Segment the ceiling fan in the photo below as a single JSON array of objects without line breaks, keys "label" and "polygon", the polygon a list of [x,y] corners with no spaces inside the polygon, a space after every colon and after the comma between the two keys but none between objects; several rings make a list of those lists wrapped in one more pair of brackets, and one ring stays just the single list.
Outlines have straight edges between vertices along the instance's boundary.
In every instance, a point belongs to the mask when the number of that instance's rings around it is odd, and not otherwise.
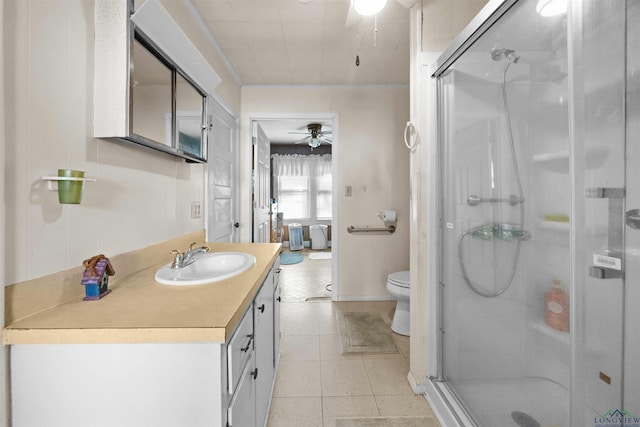
[{"label": "ceiling fan", "polygon": [[318,123],[311,123],[307,125],[307,132],[290,131],[289,134],[302,134],[308,135],[294,144],[306,143],[310,146],[312,150],[318,147],[323,143],[332,144],[332,138],[326,135],[333,135],[331,130],[322,131],[322,124]]}]

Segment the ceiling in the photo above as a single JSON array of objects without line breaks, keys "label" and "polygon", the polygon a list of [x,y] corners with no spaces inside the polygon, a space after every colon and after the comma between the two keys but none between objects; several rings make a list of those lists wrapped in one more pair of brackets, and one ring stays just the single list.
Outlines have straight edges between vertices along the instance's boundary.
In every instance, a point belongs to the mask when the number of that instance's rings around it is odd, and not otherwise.
[{"label": "ceiling", "polygon": [[294,144],[304,138],[306,135],[296,134],[289,134],[289,132],[306,132],[308,123],[321,123],[323,131],[332,130],[332,120],[287,119],[279,119],[277,120],[260,120],[259,123],[272,144]]},{"label": "ceiling", "polygon": [[[351,8],[350,0],[312,0],[305,4],[308,0],[191,0],[207,27],[234,68],[242,83],[246,85],[282,85],[409,84],[409,8],[416,0],[391,0],[376,17],[358,17],[352,11],[347,23],[347,17]],[[356,67],[356,55],[359,55],[360,65]],[[377,33],[374,39],[377,19]]]}]

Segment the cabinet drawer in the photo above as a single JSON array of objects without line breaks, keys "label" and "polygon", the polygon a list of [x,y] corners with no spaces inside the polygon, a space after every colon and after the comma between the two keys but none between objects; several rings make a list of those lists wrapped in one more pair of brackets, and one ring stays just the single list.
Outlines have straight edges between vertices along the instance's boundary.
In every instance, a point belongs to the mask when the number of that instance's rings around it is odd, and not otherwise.
[{"label": "cabinet drawer", "polygon": [[228,353],[228,391],[231,396],[233,394],[240,378],[244,367],[253,354],[254,348],[253,313],[251,305],[249,310],[245,313],[237,328],[229,342],[227,349]]}]

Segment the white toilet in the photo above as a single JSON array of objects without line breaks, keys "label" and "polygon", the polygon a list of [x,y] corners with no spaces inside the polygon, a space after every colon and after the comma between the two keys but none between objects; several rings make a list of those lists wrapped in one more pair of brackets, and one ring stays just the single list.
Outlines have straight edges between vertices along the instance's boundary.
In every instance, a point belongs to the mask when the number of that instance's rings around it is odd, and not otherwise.
[{"label": "white toilet", "polygon": [[401,271],[388,274],[387,289],[392,296],[398,300],[391,328],[394,332],[402,335],[409,336],[410,334],[410,307],[409,303],[410,299],[410,271]]}]

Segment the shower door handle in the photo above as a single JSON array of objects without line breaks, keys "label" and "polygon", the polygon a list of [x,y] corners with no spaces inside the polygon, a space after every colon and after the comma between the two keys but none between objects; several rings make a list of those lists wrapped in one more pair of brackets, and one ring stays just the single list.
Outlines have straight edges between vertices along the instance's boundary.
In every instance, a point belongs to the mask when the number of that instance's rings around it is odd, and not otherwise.
[{"label": "shower door handle", "polygon": [[[625,188],[599,188],[587,188],[585,192],[585,197],[592,198],[608,199],[608,247],[606,251],[606,255],[600,255],[594,254],[594,266],[590,266],[588,272],[589,276],[599,279],[612,279],[624,277],[623,255],[624,247],[624,223],[628,221],[630,211],[624,214]],[[637,216],[640,222],[640,215],[632,215],[633,219]]]},{"label": "shower door handle", "polygon": [[622,271],[609,268],[593,266],[589,266],[589,276],[598,279],[608,279],[623,278],[624,276]]},{"label": "shower door handle", "polygon": [[640,209],[634,209],[627,211],[625,214],[625,222],[628,227],[635,229],[640,229]]}]

